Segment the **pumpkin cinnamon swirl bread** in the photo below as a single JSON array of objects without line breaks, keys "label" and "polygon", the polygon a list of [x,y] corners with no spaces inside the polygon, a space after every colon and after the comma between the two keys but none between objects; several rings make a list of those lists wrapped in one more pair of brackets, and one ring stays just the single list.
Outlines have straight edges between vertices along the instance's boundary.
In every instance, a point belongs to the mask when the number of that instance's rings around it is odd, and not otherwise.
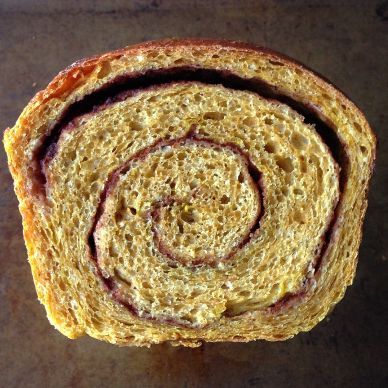
[{"label": "pumpkin cinnamon swirl bread", "polygon": [[325,80],[295,61],[267,49],[235,42],[204,40],[167,40],[146,43],[77,62],[63,71],[27,105],[14,127],[5,131],[4,142],[23,220],[24,236],[39,300],[45,305],[50,322],[65,335],[73,339],[85,334],[116,344],[145,346],[166,341],[196,347],[203,341],[283,340],[314,327],[339,301],[354,278],[363,220],[367,204],[366,195],[375,155],[375,138],[364,116],[352,102]]}]

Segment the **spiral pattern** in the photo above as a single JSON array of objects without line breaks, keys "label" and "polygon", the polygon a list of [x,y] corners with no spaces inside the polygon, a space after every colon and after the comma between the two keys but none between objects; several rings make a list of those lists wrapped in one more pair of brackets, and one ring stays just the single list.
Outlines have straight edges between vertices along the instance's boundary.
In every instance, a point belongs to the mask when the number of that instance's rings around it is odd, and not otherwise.
[{"label": "spiral pattern", "polygon": [[[291,295],[298,295],[314,269],[339,197],[337,166],[325,145],[312,127],[303,122],[303,118],[286,105],[265,99],[254,93],[194,82],[177,83],[147,88],[105,105],[95,112],[76,118],[62,130],[54,151],[44,160],[48,198],[58,205],[58,220],[69,214],[81,214],[77,228],[88,232],[84,239],[112,298],[139,316],[192,327],[203,327],[225,316],[235,316],[254,309],[264,309]],[[69,198],[61,201],[64,185],[69,189]]]},{"label": "spiral pattern", "polygon": [[112,343],[146,345],[168,341],[195,347],[202,341],[245,341],[257,339],[280,340],[310,329],[323,319],[344,294],[354,277],[363,218],[367,204],[366,195],[375,155],[376,140],[364,116],[343,94],[316,74],[290,59],[269,50],[233,42],[186,40],[171,40],[135,46],[78,62],[63,71],[27,105],[14,127],[5,132],[4,143],[23,218],[24,235],[38,297],[45,306],[50,321],[70,339],[86,334]]}]

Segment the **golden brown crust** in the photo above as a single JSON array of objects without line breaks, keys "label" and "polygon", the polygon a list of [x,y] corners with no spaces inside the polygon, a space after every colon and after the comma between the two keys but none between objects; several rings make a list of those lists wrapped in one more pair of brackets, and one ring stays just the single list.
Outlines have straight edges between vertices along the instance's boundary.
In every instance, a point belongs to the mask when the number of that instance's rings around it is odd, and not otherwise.
[{"label": "golden brown crust", "polygon": [[[57,75],[46,89],[37,93],[24,110],[14,128],[7,130],[4,135],[4,142],[23,218],[24,236],[39,298],[46,306],[50,320],[67,336],[74,338],[86,333],[115,343],[144,345],[169,340],[187,346],[197,346],[200,341],[247,341],[259,338],[270,340],[286,339],[303,330],[308,330],[321,320],[332,307],[342,298],[347,285],[351,284],[356,267],[358,246],[361,240],[361,228],[367,204],[367,190],[374,163],[376,138],[361,111],[341,92],[321,76],[292,59],[268,49],[244,43],[231,41],[192,39],[147,42],[76,62]],[[222,59],[241,58],[248,63],[256,55],[262,62],[277,67],[286,68],[297,77],[308,79],[311,86],[316,88],[314,94],[321,93],[323,97],[317,97],[318,102],[326,95],[338,111],[337,116],[328,108],[330,103],[322,102],[318,107],[323,119],[335,126],[351,159],[348,181],[344,194],[344,203],[339,211],[339,220],[327,251],[327,265],[341,268],[338,277],[331,281],[338,285],[329,300],[323,298],[324,286],[319,278],[317,288],[312,290],[306,305],[311,307],[301,307],[300,316],[306,315],[305,322],[297,321],[293,327],[294,312],[284,312],[278,316],[284,318],[284,324],[274,322],[279,319],[269,315],[263,322],[263,326],[253,327],[248,314],[231,321],[227,329],[216,328],[197,333],[170,329],[158,336],[152,323],[147,327],[153,334],[140,339],[127,338],[121,333],[104,334],[82,324],[70,309],[63,309],[60,305],[60,297],[51,282],[51,275],[45,263],[52,253],[48,244],[42,236],[42,229],[37,223],[44,210],[31,189],[29,159],[41,136],[47,133],[66,107],[97,87],[96,71],[105,64],[123,59],[131,61],[137,57],[146,56],[151,52],[172,52],[179,49],[183,57],[193,55],[195,60],[197,48],[202,52],[199,65],[223,67]],[[309,91],[301,92],[279,84],[274,86],[279,92],[304,103],[308,103]],[[363,159],[355,155],[358,140],[366,153],[366,162],[361,166],[356,165]],[[108,81],[112,72],[112,77],[122,74],[122,71],[109,69],[102,75],[101,84]],[[355,187],[357,174],[363,182],[357,189],[362,198],[354,199],[350,193]],[[344,246],[338,243],[347,238],[346,228],[352,229],[353,236]],[[319,277],[325,278],[330,268],[320,271]],[[243,68],[240,73],[250,77],[249,68]],[[205,56],[212,53],[221,57],[210,60]],[[351,132],[348,125],[352,126],[359,139]],[[347,243],[349,247],[345,258],[345,248]],[[339,246],[344,252],[335,252]],[[316,307],[322,301],[325,306]],[[349,217],[355,218],[353,225]],[[241,319],[245,321],[239,329]]]},{"label": "golden brown crust", "polygon": [[[259,54],[268,56],[268,58],[279,59],[291,66],[299,68],[312,74],[332,87],[356,107],[361,115],[366,119],[363,113],[355,103],[342,91],[335,86],[331,81],[321,74],[293,58],[269,48],[246,42],[218,39],[209,39],[188,38],[184,39],[175,39],[153,40],[142,43],[131,45],[121,49],[117,49],[104,54],[78,60],[70,65],[59,73],[50,83],[45,90],[39,91],[30,102],[29,105],[36,101],[43,102],[46,97],[54,95],[54,92],[58,92],[57,85],[72,77],[76,77],[76,72],[80,70],[86,73],[101,62],[118,58],[124,55],[135,55],[147,49],[151,48],[155,49],[169,47],[188,46],[186,47],[204,46],[213,48],[216,47],[221,47],[225,49],[237,49],[247,51],[253,51]],[[376,136],[370,127],[370,130],[376,141]],[[71,87],[71,83],[65,86]]]}]

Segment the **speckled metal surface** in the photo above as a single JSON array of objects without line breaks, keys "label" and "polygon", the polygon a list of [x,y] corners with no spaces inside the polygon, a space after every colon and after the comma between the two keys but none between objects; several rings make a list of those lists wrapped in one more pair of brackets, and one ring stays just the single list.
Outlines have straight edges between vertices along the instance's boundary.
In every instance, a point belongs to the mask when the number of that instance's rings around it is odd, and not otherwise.
[{"label": "speckled metal surface", "polygon": [[52,328],[46,318],[44,309],[37,301],[22,236],[21,222],[3,147],[0,151],[0,386],[13,387],[168,387],[250,387],[323,387],[384,387],[388,386],[388,305],[386,301],[388,292],[388,43],[388,1],[306,1],[302,0],[286,1],[186,1],[182,0],[160,1],[63,1],[3,0],[0,4],[0,127],[4,129],[14,123],[19,113],[34,93],[45,86],[58,71],[77,59],[137,42],[164,37],[207,37],[237,39],[267,46],[296,58],[328,77],[362,108],[379,138],[378,159],[370,193],[370,203],[367,215],[356,280],[342,301],[327,319],[310,332],[283,343],[207,344],[197,349],[174,348],[168,345],[155,346],[149,349],[119,348],[87,338],[69,340]]}]

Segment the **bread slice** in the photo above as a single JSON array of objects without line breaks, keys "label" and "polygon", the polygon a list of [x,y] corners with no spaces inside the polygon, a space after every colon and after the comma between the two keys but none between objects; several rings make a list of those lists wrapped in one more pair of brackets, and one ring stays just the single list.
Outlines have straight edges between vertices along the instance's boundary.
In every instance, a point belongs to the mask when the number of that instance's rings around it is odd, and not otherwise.
[{"label": "bread slice", "polygon": [[62,72],[26,106],[14,127],[5,131],[4,143],[23,219],[24,236],[39,300],[44,304],[51,323],[67,337],[76,338],[85,334],[114,344],[146,346],[166,341],[187,346],[197,346],[203,341],[283,340],[315,327],[341,299],[354,277],[363,220],[367,204],[367,191],[375,156],[376,140],[363,114],[348,98],[322,78],[295,61],[267,49],[230,41],[196,40],[166,40],[145,43],[77,62]]}]

